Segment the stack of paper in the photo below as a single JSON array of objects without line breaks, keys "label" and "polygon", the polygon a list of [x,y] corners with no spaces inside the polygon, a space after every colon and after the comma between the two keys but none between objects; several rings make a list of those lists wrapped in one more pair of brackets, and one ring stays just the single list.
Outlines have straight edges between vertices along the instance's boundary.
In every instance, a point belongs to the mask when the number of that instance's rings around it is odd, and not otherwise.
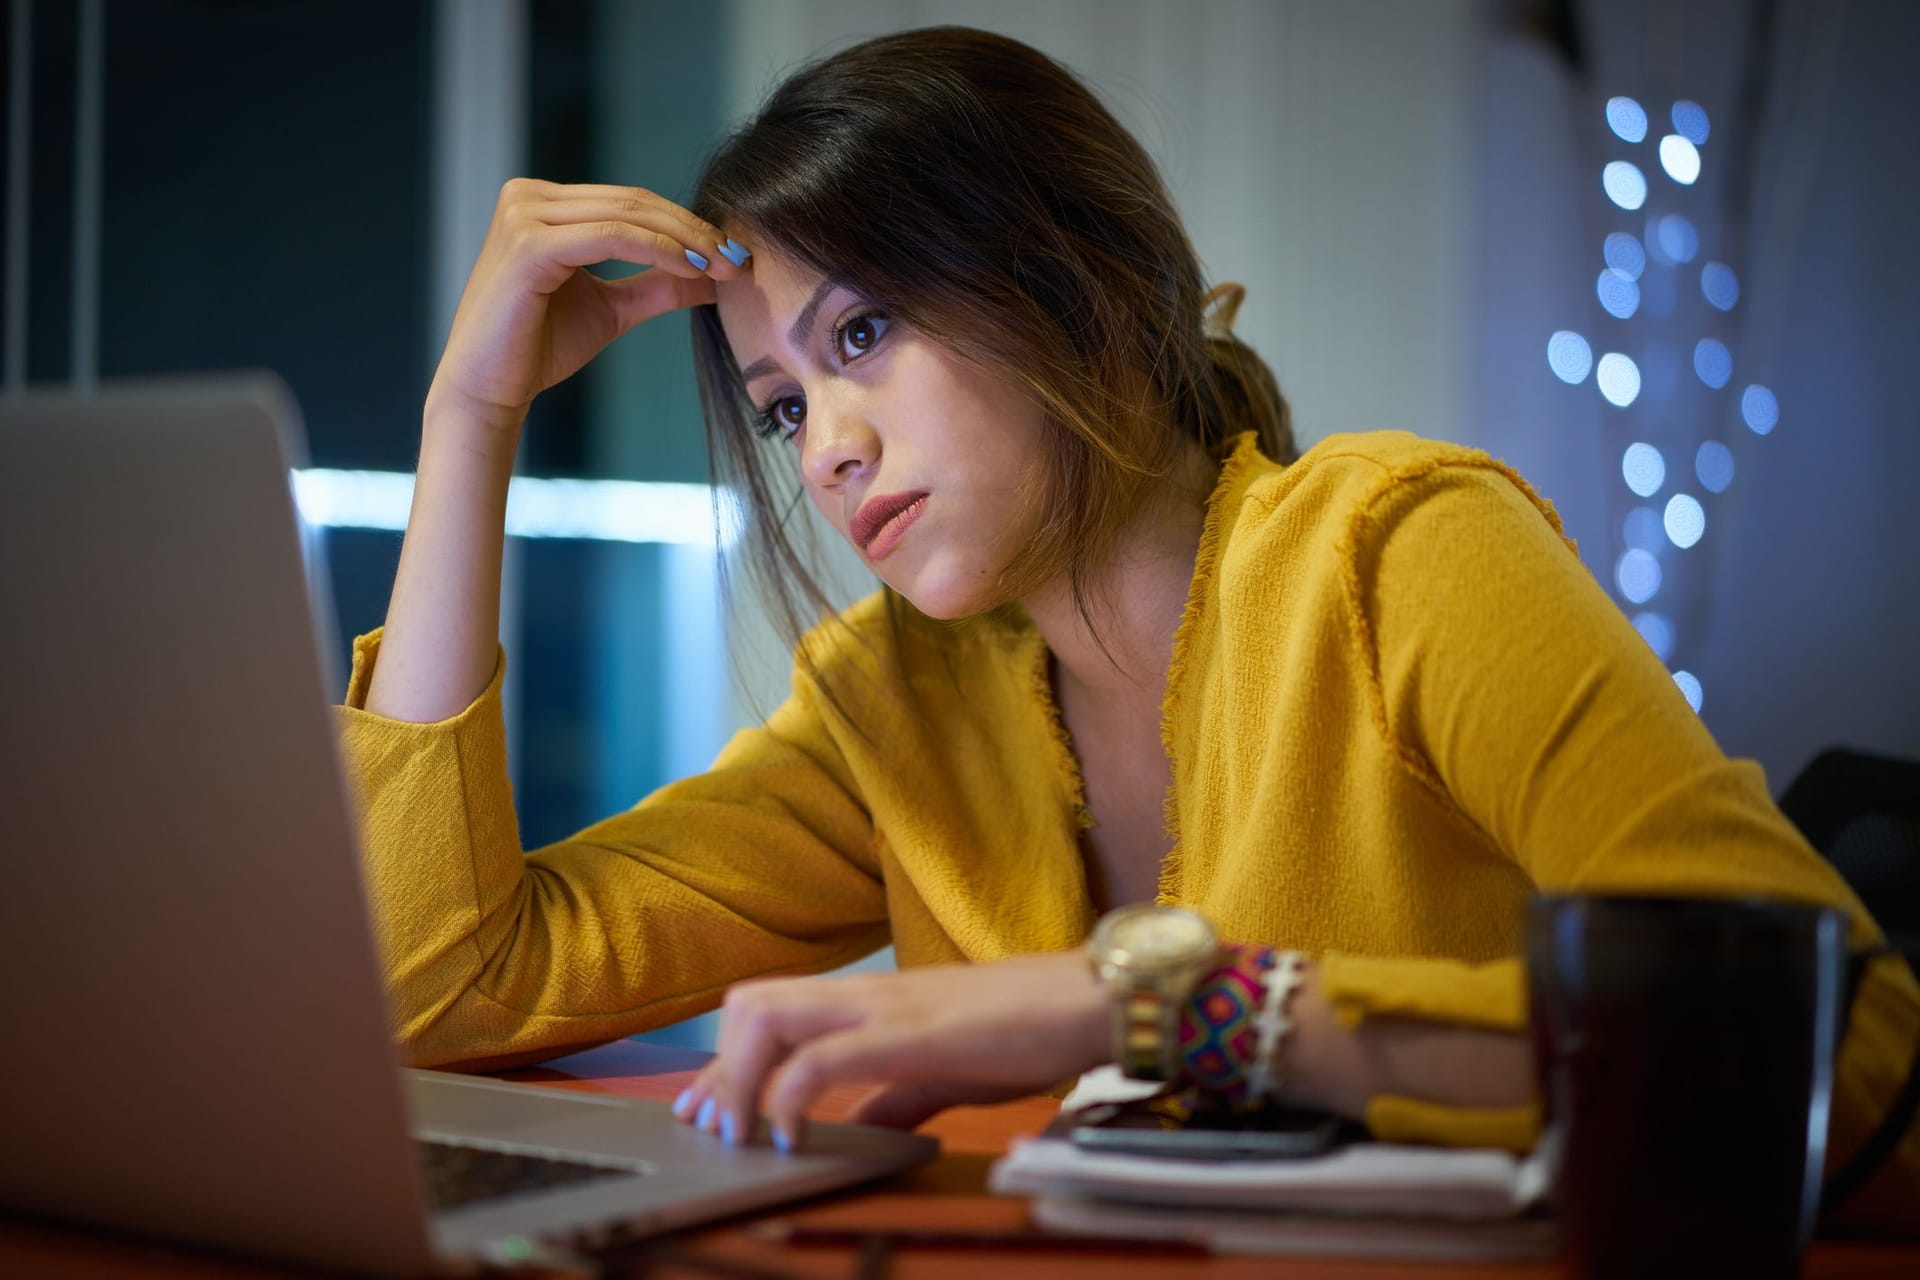
[{"label": "stack of paper", "polygon": [[[1550,1257],[1556,1248],[1552,1221],[1540,1211],[1550,1183],[1545,1150],[1523,1157],[1491,1149],[1472,1150],[1360,1142],[1305,1159],[1201,1160],[1101,1153],[1079,1149],[1064,1137],[1047,1136],[1020,1141],[993,1169],[989,1185],[997,1192],[1033,1196],[1032,1219],[1043,1228],[1111,1237],[1196,1240],[1220,1251],[1462,1259],[1520,1259]],[[1067,1099],[1070,1106],[1126,1100],[1109,1079],[1091,1079]]]}]

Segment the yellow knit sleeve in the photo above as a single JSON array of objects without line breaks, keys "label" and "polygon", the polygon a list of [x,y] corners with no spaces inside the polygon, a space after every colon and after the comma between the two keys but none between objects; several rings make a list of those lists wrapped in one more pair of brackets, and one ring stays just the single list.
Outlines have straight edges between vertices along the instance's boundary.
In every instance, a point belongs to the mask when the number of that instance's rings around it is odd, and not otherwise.
[{"label": "yellow knit sleeve", "polygon": [[[1767,896],[1836,906],[1850,914],[1856,951],[1883,940],[1860,901],[1774,806],[1758,765],[1726,758],[1658,659],[1561,538],[1551,510],[1499,463],[1419,465],[1385,478],[1353,527],[1355,629],[1363,636],[1378,725],[1412,775],[1488,834],[1545,891]],[[1831,1120],[1830,1174],[1854,1154],[1892,1103],[1920,1041],[1920,987],[1900,960],[1871,965],[1842,1045]],[[1325,976],[1331,998],[1346,1018],[1399,1013],[1516,1029],[1524,1022],[1524,976],[1517,960],[1477,967],[1417,959],[1362,963],[1328,957]],[[1902,1147],[1840,1215],[1846,1223],[1914,1226],[1913,1204],[1920,1203],[1920,1136],[1910,1133]],[[1382,1100],[1379,1110],[1387,1136],[1451,1139],[1486,1127],[1473,1118],[1405,1100]]]},{"label": "yellow knit sleeve", "polygon": [[409,724],[370,714],[362,705],[379,644],[378,632],[358,638],[346,705],[337,709],[343,756],[361,816],[364,869],[397,1037],[412,1064],[501,1067],[539,1060],[683,1019],[717,1006],[728,984],[750,977],[825,971],[887,943],[886,908],[868,820],[839,754],[801,687],[763,726],[736,734],[707,773],[673,784],[567,839],[522,855],[508,777],[500,697],[503,659],[476,702],[443,723]]},{"label": "yellow knit sleeve", "polygon": [[[1526,1024],[1526,980],[1518,957],[1476,965],[1446,958],[1418,958],[1329,953],[1318,960],[1320,989],[1341,1025],[1351,1030],[1370,1017],[1410,1018],[1489,1030],[1522,1031]],[[1397,1095],[1378,1095],[1369,1102],[1364,1118],[1370,1131],[1383,1141],[1495,1147],[1524,1152],[1535,1146],[1541,1124],[1538,1102],[1512,1108],[1473,1108],[1449,1106]]]}]

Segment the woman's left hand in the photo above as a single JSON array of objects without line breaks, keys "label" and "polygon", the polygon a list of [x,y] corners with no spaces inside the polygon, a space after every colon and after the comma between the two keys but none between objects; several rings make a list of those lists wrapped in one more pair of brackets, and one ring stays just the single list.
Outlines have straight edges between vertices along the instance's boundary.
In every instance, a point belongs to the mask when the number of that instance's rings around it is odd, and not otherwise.
[{"label": "woman's left hand", "polygon": [[675,1115],[733,1143],[750,1141],[763,1105],[777,1145],[789,1150],[802,1136],[805,1111],[828,1087],[874,1081],[885,1086],[848,1116],[851,1121],[911,1128],[948,1106],[999,1101],[1047,1090],[1109,1059],[1108,1000],[1082,951],[1074,951],[974,965],[943,966],[845,977],[760,980],[735,984],[726,995],[716,1055],[674,1104]]}]

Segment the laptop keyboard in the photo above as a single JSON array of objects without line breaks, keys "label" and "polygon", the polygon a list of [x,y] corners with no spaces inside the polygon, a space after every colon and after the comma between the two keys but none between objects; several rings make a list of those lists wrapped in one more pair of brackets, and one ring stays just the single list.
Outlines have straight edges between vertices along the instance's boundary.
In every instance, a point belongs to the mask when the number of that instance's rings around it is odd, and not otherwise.
[{"label": "laptop keyboard", "polygon": [[430,1203],[437,1209],[451,1209],[480,1201],[533,1193],[586,1182],[641,1173],[646,1170],[629,1164],[595,1164],[577,1160],[559,1159],[425,1139],[416,1141]]}]

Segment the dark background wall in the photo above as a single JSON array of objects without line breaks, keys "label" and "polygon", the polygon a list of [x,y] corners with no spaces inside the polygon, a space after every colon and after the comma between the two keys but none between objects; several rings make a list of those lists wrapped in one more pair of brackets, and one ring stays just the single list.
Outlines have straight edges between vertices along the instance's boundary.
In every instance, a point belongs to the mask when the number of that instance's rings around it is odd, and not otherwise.
[{"label": "dark background wall", "polygon": [[[1558,504],[1589,568],[1611,590],[1627,512],[1640,503],[1622,484],[1621,453],[1631,441],[1655,442],[1668,456],[1668,479],[1648,506],[1683,490],[1705,501],[1707,535],[1692,549],[1661,548],[1665,582],[1647,607],[1670,618],[1678,635],[1670,665],[1692,671],[1704,684],[1703,718],[1727,753],[1760,761],[1776,796],[1821,749],[1838,744],[1913,759],[1920,751],[1920,525],[1914,520],[1913,477],[1920,468],[1920,408],[1909,353],[1920,336],[1920,248],[1912,228],[1920,187],[1920,6],[1900,0],[1611,0],[1560,7],[1573,23],[1576,52],[1536,31],[1501,31],[1484,43],[1477,83],[1471,256],[1478,274],[1457,310],[1473,335],[1474,396],[1469,441],[1509,459]],[[1697,223],[1701,253],[1677,275],[1679,298],[1667,318],[1647,304],[1625,321],[1603,313],[1594,288],[1603,236],[1617,229],[1644,235],[1650,217],[1679,212]],[[1657,138],[1676,98],[1703,103],[1713,122],[1697,184],[1682,189],[1662,175],[1650,142],[1629,146],[1607,132],[1601,105],[1613,94],[1633,95],[1647,107]],[[1565,327],[1584,333],[1600,351],[1627,352],[1648,375],[1639,399],[1625,410],[1604,403],[1592,385],[1564,386],[1544,362],[1547,335]],[[1602,162],[1637,160],[1651,182],[1647,207],[1630,213],[1608,203],[1597,180]],[[1727,342],[1735,373],[1726,389],[1708,390],[1692,372],[1692,344],[1704,335]],[[1737,470],[1724,494],[1707,494],[1694,477],[1694,450],[1706,439],[1729,445]],[[1724,260],[1739,274],[1740,301],[1724,316],[1701,303],[1699,263]],[[1763,438],[1740,422],[1739,393],[1751,381],[1777,393],[1781,423]]]},{"label": "dark background wall", "polygon": [[[419,414],[442,336],[429,333],[434,6],[421,0],[345,4],[330,0],[114,0],[106,5],[97,375],[102,379],[226,368],[271,367],[287,379],[304,413],[314,466],[411,471],[418,444]],[[610,785],[634,798],[667,780],[668,760],[643,727],[658,720],[659,655],[648,631],[623,626],[619,684],[630,732],[606,742],[604,633],[613,622],[598,602],[613,562],[646,611],[658,612],[658,550],[548,540],[521,544],[517,641],[519,811],[528,844],[557,838],[604,814]],[[33,6],[28,382],[63,382],[70,376],[75,100],[79,5],[41,2]],[[634,88],[595,75],[621,69],[594,54],[604,7],[585,0],[546,0],[528,8],[527,171],[558,181],[591,180],[607,96],[633,98]],[[577,377],[541,395],[528,419],[522,473],[704,480],[704,450],[674,431],[667,459],[620,441],[632,433],[634,413],[604,415],[598,445],[588,405],[595,383]],[[325,539],[343,642],[382,620],[399,551],[399,534],[335,529]],[[627,339],[643,381],[685,355],[685,328]],[[659,97],[711,77],[717,34],[686,43]],[[661,186],[684,185],[715,121],[710,107],[671,139],[684,153]],[[624,5],[618,19],[659,25],[667,5]],[[8,64],[11,24],[0,21],[0,73]]]},{"label": "dark background wall", "polygon": [[[309,417],[318,465],[409,468],[417,442],[416,404],[426,385],[423,351],[426,212],[426,5],[408,0],[375,6],[288,0],[254,4],[147,0],[107,5],[99,352],[101,377],[252,365],[270,366],[285,375]],[[34,9],[29,380],[62,380],[68,376],[75,58],[78,5],[40,3]]]}]

